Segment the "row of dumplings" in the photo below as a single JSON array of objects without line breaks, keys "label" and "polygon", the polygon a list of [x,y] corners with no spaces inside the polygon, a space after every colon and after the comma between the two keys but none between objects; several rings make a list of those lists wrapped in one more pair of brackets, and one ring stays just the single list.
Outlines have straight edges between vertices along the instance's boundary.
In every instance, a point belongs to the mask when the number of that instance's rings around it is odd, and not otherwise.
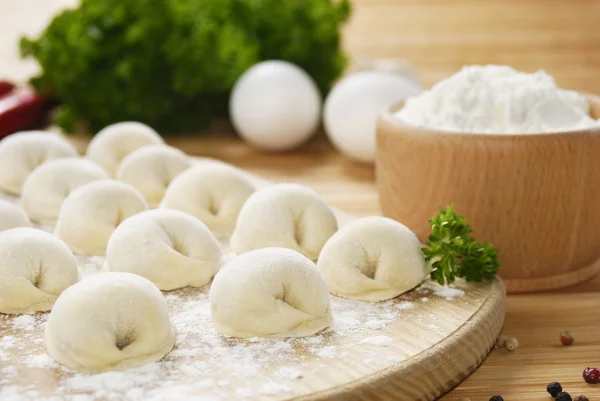
[{"label": "row of dumplings", "polygon": [[[217,161],[195,163],[180,151],[166,146],[150,128],[137,123],[120,123],[104,129],[92,141],[84,159],[57,151],[71,146],[60,137],[34,132],[15,134],[0,143],[0,187],[7,192],[21,195],[21,206],[34,221],[56,222],[55,235],[30,228],[13,228],[0,233],[0,313],[21,313],[53,309],[46,330],[46,346],[52,358],[76,370],[95,371],[127,368],[144,363],[137,355],[159,360],[174,344],[174,332],[161,291],[189,286],[202,287],[214,279],[210,292],[211,317],[216,328],[225,335],[240,337],[282,337],[311,335],[331,325],[331,311],[328,292],[347,298],[373,302],[393,298],[421,283],[427,270],[416,236],[400,223],[381,217],[370,217],[354,221],[339,229],[333,210],[314,191],[300,185],[282,184],[256,189],[253,179],[241,170]],[[78,282],[77,263],[72,252],[86,256],[105,255],[105,273]],[[0,203],[0,221],[23,227],[30,225],[23,210],[8,203]],[[111,331],[102,337],[105,355],[100,359],[89,343],[101,331]],[[224,260],[219,239],[227,241],[237,256],[223,267]],[[19,155],[3,166],[3,155]],[[93,312],[95,324],[81,314]],[[145,327],[152,321],[161,327]],[[14,166],[14,174],[5,172]]]}]

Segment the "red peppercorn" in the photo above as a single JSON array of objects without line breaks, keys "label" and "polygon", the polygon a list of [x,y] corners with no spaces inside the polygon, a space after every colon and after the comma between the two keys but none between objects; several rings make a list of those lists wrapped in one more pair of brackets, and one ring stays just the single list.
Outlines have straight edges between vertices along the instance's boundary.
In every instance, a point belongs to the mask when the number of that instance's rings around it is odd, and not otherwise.
[{"label": "red peppercorn", "polygon": [[560,334],[560,340],[562,344],[562,345],[569,346],[573,344],[574,340],[573,336],[568,332],[570,331],[565,331]]},{"label": "red peppercorn", "polygon": [[584,395],[580,395],[578,396],[573,400],[576,401],[589,401],[588,397],[587,397]]},{"label": "red peppercorn", "polygon": [[583,377],[586,382],[590,384],[596,384],[600,383],[600,369],[596,368],[591,368],[587,367],[583,372]]}]

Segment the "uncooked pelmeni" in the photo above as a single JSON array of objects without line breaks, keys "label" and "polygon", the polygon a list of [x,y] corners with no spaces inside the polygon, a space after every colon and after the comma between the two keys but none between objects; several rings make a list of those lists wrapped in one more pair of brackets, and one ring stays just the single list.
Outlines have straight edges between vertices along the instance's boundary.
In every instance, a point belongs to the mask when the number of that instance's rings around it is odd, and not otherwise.
[{"label": "uncooked pelmeni", "polygon": [[245,173],[231,166],[218,163],[206,163],[192,167],[175,178],[168,187],[162,202],[163,207],[175,209],[194,215],[207,225],[210,230],[216,235],[229,235],[233,232],[239,212],[246,200],[254,191],[254,187]]},{"label": "uncooked pelmeni", "polygon": [[124,220],[116,229],[110,238],[107,246],[105,268],[110,271],[122,271],[137,274],[150,280],[162,290],[168,291],[187,286],[199,287],[207,284],[218,270],[221,258],[220,245],[208,228],[198,219],[188,214],[176,210],[158,209],[143,212]]},{"label": "uncooked pelmeni", "polygon": [[423,281],[427,273],[427,265],[422,254],[420,243],[415,234],[401,223],[387,218],[374,216],[360,219],[346,225],[333,235],[325,245],[318,260],[318,266],[322,273],[332,294],[346,298],[374,302],[391,299],[413,288]]},{"label": "uncooked pelmeni", "polygon": [[30,227],[31,223],[27,215],[21,208],[16,205],[4,200],[0,200],[0,231],[6,230],[19,227]]},{"label": "uncooked pelmeni", "polygon": [[58,135],[42,131],[23,131],[11,135],[4,139],[0,143],[0,189],[9,193],[19,195],[24,182],[31,171],[41,164],[48,160],[60,158],[73,157],[77,157],[77,151],[75,147],[65,139]]},{"label": "uncooked pelmeni", "polygon": [[54,236],[42,230],[25,227],[21,227],[0,232],[0,313],[17,314],[50,310],[59,295],[67,288],[78,281],[78,269],[76,260],[67,246]]},{"label": "uncooked pelmeni", "polygon": [[173,348],[176,334],[175,329],[170,320],[166,301],[158,288],[145,278],[129,273],[114,272],[91,276],[67,289],[58,299],[49,317],[45,331],[45,343],[48,354],[59,363],[73,370],[88,372],[98,372],[129,369],[160,360]]},{"label": "uncooked pelmeni", "polygon": [[105,255],[106,247],[109,239],[114,230],[123,220],[148,208],[143,196],[134,188],[127,184],[113,180],[102,180],[86,184],[71,192],[64,201],[60,211],[55,230],[55,234],[65,242],[73,252],[83,255],[91,256],[96,255]]},{"label": "uncooked pelmeni", "polygon": [[138,122],[122,122],[113,124],[107,126],[98,132],[90,142],[85,156],[101,166],[114,177],[122,160],[128,155],[139,148],[148,145],[164,144],[164,142],[158,133],[148,126]]},{"label": "uncooked pelmeni", "polygon": [[312,335],[323,330],[331,325],[332,317],[328,291],[324,279],[312,261],[292,250],[283,248],[266,248],[246,253],[233,259],[216,275],[210,290],[209,299],[212,320],[219,332],[227,336],[240,337],[300,337]]},{"label": "uncooked pelmeni", "polygon": [[133,186],[140,191],[150,206],[158,206],[161,201],[168,186],[175,177],[190,166],[190,160],[183,152],[175,148],[164,145],[151,145],[140,148],[124,158],[117,172],[117,179]]},{"label": "uncooked pelmeni", "polygon": [[241,209],[231,241],[231,249],[238,254],[256,249],[268,247],[280,247],[289,248],[301,253],[313,261],[317,259],[325,242],[337,231],[337,222],[332,210],[324,200],[314,191],[306,187],[295,184],[280,184],[267,187],[256,192],[249,198]]},{"label": "uncooked pelmeni", "polygon": [[80,186],[93,181],[110,178],[107,172],[96,164],[83,158],[66,158],[47,161],[31,172],[23,185],[20,202],[22,207],[32,220],[46,222],[54,222],[58,216],[62,203],[69,193]]}]

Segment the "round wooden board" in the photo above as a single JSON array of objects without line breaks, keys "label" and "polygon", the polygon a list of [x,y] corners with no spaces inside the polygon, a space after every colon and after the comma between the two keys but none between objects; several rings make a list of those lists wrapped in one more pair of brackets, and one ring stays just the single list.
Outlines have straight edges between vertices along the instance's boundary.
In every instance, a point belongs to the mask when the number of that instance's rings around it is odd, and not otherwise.
[{"label": "round wooden board", "polygon": [[[223,369],[224,363],[213,352],[209,355],[198,352],[193,356],[178,360],[178,345],[173,353],[164,359],[175,370],[197,362],[207,366],[205,372],[218,372],[218,385],[195,388],[192,398],[198,400],[279,400],[401,401],[433,400],[450,390],[476,369],[494,345],[503,325],[505,313],[505,287],[500,278],[490,282],[476,283],[457,282],[454,286],[458,291],[449,295],[433,283],[427,282],[397,299],[380,304],[365,304],[333,297],[334,328],[318,335],[314,340],[272,340],[261,345],[268,355],[269,348],[285,354],[283,359],[268,357],[256,367],[259,371],[244,379],[233,370]],[[43,341],[44,314],[38,314],[32,323],[23,325],[19,317],[0,315],[0,373],[8,369],[13,373],[8,377],[0,377],[0,396],[3,388],[14,388],[12,395],[22,393],[20,400],[69,400],[76,395],[83,397],[91,392],[85,389],[65,386],[69,379],[93,379],[93,375],[78,375],[47,363]],[[198,377],[175,374],[167,378],[161,377],[135,385],[151,389],[166,390],[159,393],[165,396],[151,399],[185,400],[189,397],[169,393],[169,389],[191,388],[203,379],[202,373]],[[174,314],[185,305],[206,302],[208,289],[188,289],[168,292],[167,299]],[[212,332],[209,349],[219,348],[223,352],[251,351],[256,341],[225,338]],[[340,226],[352,220],[351,216],[336,211]],[[198,325],[210,326],[209,317],[199,312]],[[83,400],[109,399],[107,393],[97,393]],[[282,369],[300,373],[291,378],[281,376]],[[112,399],[131,399],[125,394],[112,394]],[[183,341],[204,341],[188,334]],[[336,327],[351,324],[352,330],[340,331]],[[264,383],[277,383],[273,392],[273,385],[265,390]],[[249,389],[243,396],[238,390]],[[260,186],[267,183],[256,179]],[[5,339],[12,339],[7,347]]]}]

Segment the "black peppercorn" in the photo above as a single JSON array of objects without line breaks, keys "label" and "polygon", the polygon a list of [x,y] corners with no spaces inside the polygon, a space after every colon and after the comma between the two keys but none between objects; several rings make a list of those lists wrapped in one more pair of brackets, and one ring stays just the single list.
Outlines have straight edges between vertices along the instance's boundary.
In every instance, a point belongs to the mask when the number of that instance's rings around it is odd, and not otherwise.
[{"label": "black peppercorn", "polygon": [[587,397],[584,395],[580,395],[578,396],[573,400],[576,401],[589,401],[588,397]]},{"label": "black peppercorn", "polygon": [[569,393],[565,392],[560,392],[556,395],[555,400],[558,401],[572,401],[572,398]]},{"label": "black peppercorn", "polygon": [[562,387],[560,383],[556,382],[552,382],[547,385],[547,391],[552,397],[556,397],[558,393],[559,393],[562,391]]},{"label": "black peppercorn", "polygon": [[491,401],[504,401],[503,397],[499,395],[495,395],[493,396],[488,400]]}]

